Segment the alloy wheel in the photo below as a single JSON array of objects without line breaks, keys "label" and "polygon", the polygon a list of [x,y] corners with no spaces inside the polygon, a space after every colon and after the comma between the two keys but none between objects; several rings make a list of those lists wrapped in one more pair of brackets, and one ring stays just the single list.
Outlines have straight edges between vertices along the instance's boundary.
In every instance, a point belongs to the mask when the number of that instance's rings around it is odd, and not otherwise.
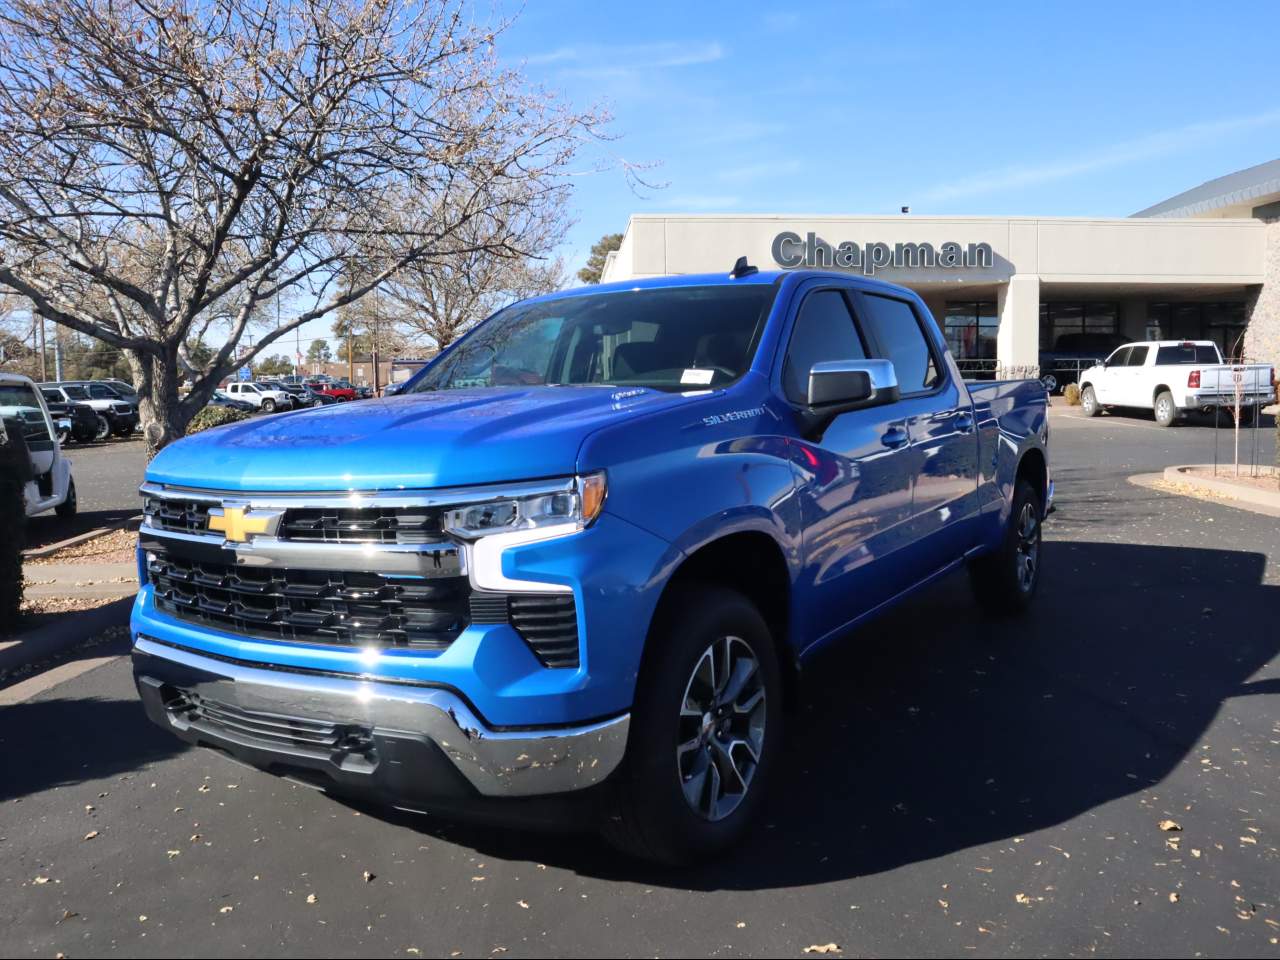
[{"label": "alloy wheel", "polygon": [[689,677],[680,711],[679,743],[676,749],[677,768],[683,793],[692,810],[707,821],[718,821],[730,816],[744,799],[757,770],[764,743],[766,715],[764,683],[757,658],[747,643],[738,637],[727,636],[716,639],[702,654]]},{"label": "alloy wheel", "polygon": [[1017,525],[1018,544],[1016,554],[1017,574],[1019,589],[1024,593],[1029,592],[1035,584],[1040,544],[1040,532],[1039,523],[1034,504],[1030,502],[1024,502],[1019,513]]}]

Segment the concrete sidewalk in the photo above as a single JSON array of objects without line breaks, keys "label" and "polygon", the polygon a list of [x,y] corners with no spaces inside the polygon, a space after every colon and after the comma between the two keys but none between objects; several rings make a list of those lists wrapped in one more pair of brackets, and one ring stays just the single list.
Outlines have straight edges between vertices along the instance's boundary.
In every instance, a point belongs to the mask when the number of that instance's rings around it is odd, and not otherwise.
[{"label": "concrete sidewalk", "polygon": [[71,596],[102,598],[130,596],[138,592],[137,567],[132,561],[111,563],[68,563],[28,564],[24,566],[25,596],[32,599]]}]

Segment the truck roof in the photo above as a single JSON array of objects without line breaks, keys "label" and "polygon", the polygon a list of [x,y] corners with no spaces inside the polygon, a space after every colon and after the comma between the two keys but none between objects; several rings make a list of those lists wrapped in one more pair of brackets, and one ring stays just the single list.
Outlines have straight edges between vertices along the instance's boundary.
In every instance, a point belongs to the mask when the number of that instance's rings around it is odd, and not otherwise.
[{"label": "truck roof", "polygon": [[906,289],[893,283],[844,271],[816,269],[762,270],[743,277],[731,277],[728,272],[695,274],[669,275],[576,287],[531,298],[523,302],[538,302],[603,292],[619,292],[633,290],[694,286],[731,286],[775,284],[790,276],[798,279],[821,278],[858,281],[862,285],[900,293]]}]

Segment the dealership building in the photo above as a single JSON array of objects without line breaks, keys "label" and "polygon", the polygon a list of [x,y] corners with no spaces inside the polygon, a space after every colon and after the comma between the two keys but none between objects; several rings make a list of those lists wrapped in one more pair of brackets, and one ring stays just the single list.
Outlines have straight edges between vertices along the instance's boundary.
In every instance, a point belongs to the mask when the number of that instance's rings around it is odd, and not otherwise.
[{"label": "dealership building", "polygon": [[[1030,375],[1038,369],[1041,351],[1051,351],[1065,334],[1102,334],[1134,340],[1167,338],[1216,340],[1227,356],[1280,364],[1280,163],[1277,159],[1203,184],[1125,218],[680,214],[631,216],[620,248],[609,257],[601,280],[609,282],[664,275],[728,271],[739,255],[763,269],[829,267],[899,283],[916,290],[929,306],[963,368],[974,374]],[[1103,340],[1072,337],[1062,343]]]}]

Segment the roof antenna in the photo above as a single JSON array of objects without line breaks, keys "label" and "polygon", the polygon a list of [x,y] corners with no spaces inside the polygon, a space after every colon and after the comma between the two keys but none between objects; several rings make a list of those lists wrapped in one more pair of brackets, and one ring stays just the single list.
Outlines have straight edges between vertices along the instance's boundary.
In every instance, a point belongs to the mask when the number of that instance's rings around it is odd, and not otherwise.
[{"label": "roof antenna", "polygon": [[732,270],[729,274],[729,278],[737,279],[755,274],[759,272],[758,268],[749,264],[746,256],[740,256],[737,260]]}]

